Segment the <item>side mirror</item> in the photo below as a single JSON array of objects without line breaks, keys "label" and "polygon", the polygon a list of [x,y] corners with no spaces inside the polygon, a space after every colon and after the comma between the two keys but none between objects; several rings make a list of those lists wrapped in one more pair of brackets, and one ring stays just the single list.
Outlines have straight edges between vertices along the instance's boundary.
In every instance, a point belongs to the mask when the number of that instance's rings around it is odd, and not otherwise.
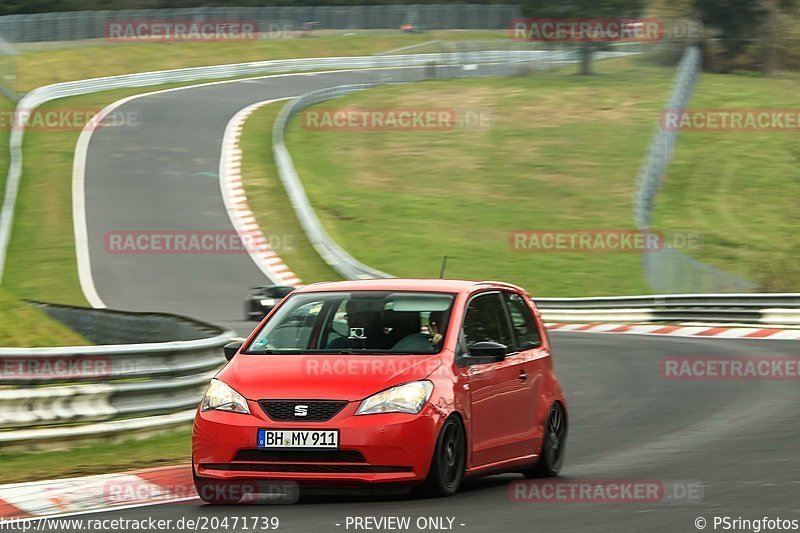
[{"label": "side mirror", "polygon": [[468,356],[470,361],[477,364],[496,362],[504,361],[509,348],[503,344],[491,341],[482,341],[474,344],[470,347]]},{"label": "side mirror", "polygon": [[225,358],[229,361],[236,355],[243,345],[243,341],[236,341],[226,344],[223,348]]}]

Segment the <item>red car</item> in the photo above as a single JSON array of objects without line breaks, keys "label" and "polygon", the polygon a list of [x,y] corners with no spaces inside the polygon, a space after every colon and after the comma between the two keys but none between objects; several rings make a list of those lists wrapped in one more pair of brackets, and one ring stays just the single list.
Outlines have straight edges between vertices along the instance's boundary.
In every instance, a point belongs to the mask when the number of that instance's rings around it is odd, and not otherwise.
[{"label": "red car", "polygon": [[197,412],[193,432],[193,471],[199,496],[209,503],[234,503],[261,481],[287,481],[303,485],[421,485],[430,495],[453,495],[464,478],[513,471],[532,477],[557,475],[564,459],[567,430],[567,405],[553,369],[550,344],[538,309],[523,289],[507,283],[446,280],[384,279],[313,284],[291,293],[265,318],[245,342],[226,345],[227,364],[212,381]]}]

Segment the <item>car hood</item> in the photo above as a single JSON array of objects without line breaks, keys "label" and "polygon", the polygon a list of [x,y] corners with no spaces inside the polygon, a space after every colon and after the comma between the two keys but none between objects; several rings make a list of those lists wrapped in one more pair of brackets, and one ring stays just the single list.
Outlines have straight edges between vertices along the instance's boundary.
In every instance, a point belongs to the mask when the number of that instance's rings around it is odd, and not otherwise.
[{"label": "car hood", "polygon": [[249,400],[272,399],[341,399],[351,401],[360,400],[387,388],[407,382],[426,378],[443,363],[438,355],[269,355],[239,354],[216,376]]}]

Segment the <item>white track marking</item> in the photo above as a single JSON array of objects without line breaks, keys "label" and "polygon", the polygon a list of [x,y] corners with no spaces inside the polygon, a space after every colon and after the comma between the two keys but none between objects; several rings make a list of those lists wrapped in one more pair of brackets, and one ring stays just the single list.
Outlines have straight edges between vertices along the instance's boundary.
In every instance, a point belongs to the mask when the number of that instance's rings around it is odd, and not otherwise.
[{"label": "white track marking", "polygon": [[[654,332],[670,326],[669,324],[655,325],[636,324],[638,325],[622,324],[579,324],[547,323],[546,327],[552,332],[570,332],[600,334],[623,334],[646,335],[656,337],[677,337],[719,339],[774,340],[800,339],[800,329],[788,329],[780,330],[780,327],[734,327],[728,328],[724,327],[692,326],[679,327],[670,331],[659,333]],[[747,337],[749,335],[769,330],[770,334],[765,336]],[[630,327],[624,331],[613,331],[622,327]],[[711,334],[705,333],[717,329]]]},{"label": "white track marking", "polygon": [[[88,303],[95,308],[106,308],[105,304],[97,291],[92,277],[85,205],[85,171],[88,148],[94,128],[87,124],[81,132],[75,150],[72,179],[73,223],[79,279],[82,291]],[[232,83],[295,76],[302,76],[306,73],[288,73],[208,82],[147,92],[129,96],[112,103],[103,109],[93,122],[98,123],[106,116],[117,108],[129,102],[140,98],[202,87]],[[345,72],[363,72],[367,70],[383,70],[381,69],[351,69],[347,70],[338,70],[322,71],[314,74],[323,74]],[[294,98],[296,95],[281,99]]]},{"label": "white track marking", "polygon": [[247,198],[242,184],[241,163],[242,153],[240,139],[245,121],[255,111],[266,104],[286,100],[286,97],[258,102],[250,105],[237,112],[226,126],[222,143],[219,169],[220,189],[230,221],[241,238],[250,257],[263,273],[274,283],[284,285],[299,286],[301,281],[274,251],[255,221],[254,215],[247,204]]},{"label": "white track marking", "polygon": [[89,143],[96,125],[102,122],[103,118],[112,112],[118,107],[136,98],[136,96],[131,96],[117,101],[107,106],[101,110],[94,120],[87,123],[82,130],[76,145],[74,157],[72,179],[73,223],[79,281],[82,291],[86,299],[93,308],[107,308],[97,291],[91,272],[91,261],[89,249],[85,200],[85,170]]}]

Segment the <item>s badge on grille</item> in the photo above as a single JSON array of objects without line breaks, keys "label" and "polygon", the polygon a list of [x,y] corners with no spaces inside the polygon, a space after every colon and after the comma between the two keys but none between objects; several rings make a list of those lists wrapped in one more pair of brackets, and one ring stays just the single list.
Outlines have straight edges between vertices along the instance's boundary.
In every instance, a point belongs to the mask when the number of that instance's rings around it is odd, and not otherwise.
[{"label": "s badge on grille", "polygon": [[297,417],[306,417],[308,414],[308,405],[295,405],[294,410],[294,416]]}]

